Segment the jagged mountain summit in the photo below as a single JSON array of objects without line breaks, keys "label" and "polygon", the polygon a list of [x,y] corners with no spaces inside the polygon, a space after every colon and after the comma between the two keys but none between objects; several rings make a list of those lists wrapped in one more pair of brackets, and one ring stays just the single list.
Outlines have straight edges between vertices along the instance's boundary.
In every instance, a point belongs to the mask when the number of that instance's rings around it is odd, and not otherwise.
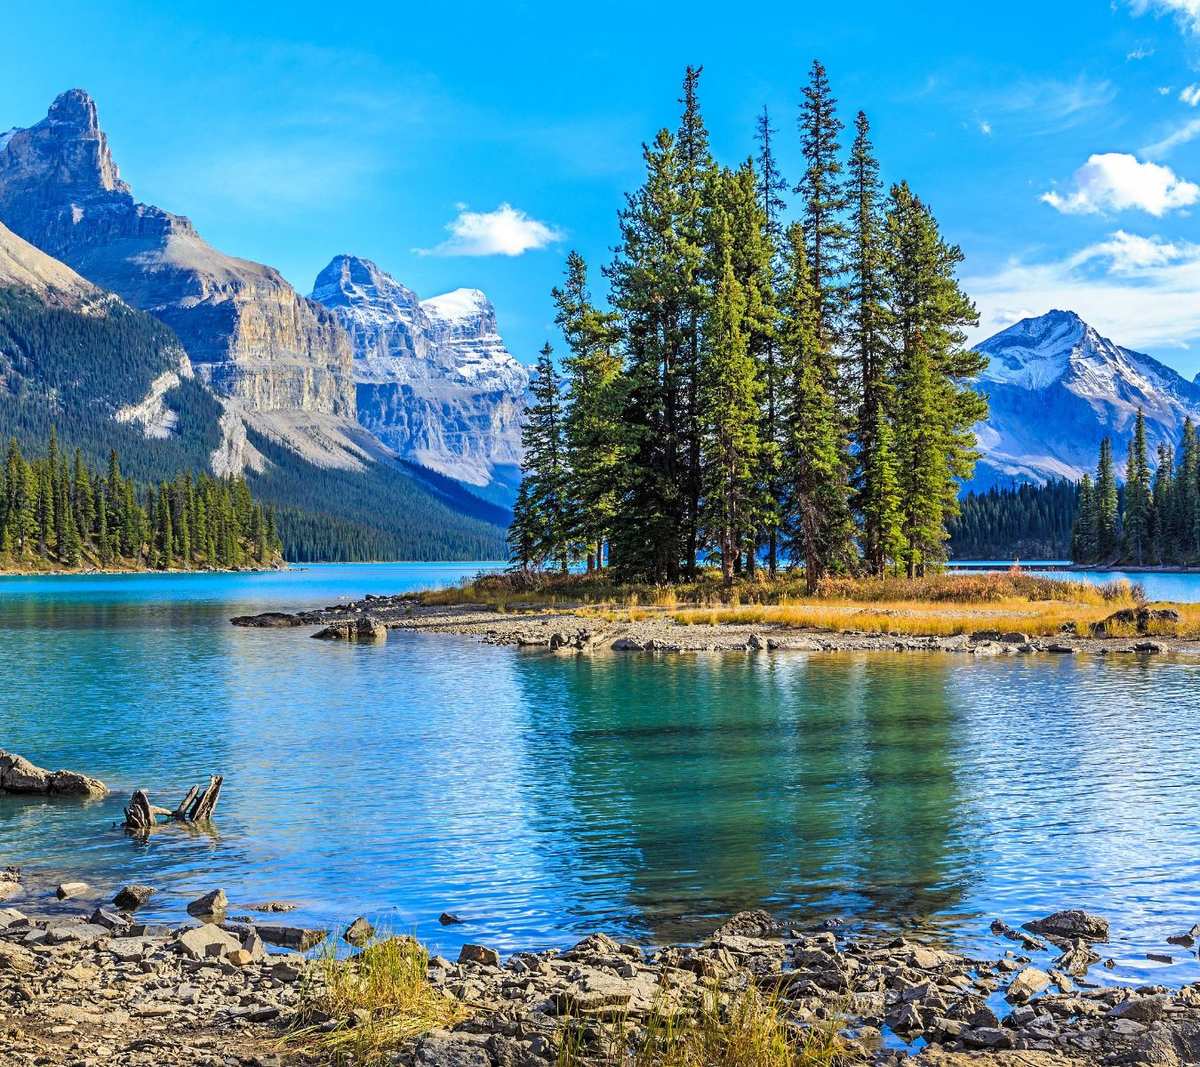
[{"label": "jagged mountain summit", "polygon": [[337,255],[317,277],[311,297],[333,311],[352,338],[359,421],[401,456],[475,487],[512,485],[521,459],[520,427],[530,372],[509,353],[498,331],[494,309],[484,293],[474,289],[460,289],[424,300],[368,259],[350,255]]},{"label": "jagged mountain summit", "polygon": [[1186,417],[1200,422],[1200,386],[1153,358],[1122,347],[1102,336],[1073,312],[1054,310],[1038,317],[1024,319],[976,346],[990,361],[975,387],[989,398],[990,416],[976,431],[982,456],[969,489],[1066,477],[1073,480],[1094,469],[1099,443],[1105,435],[1113,438],[1115,456],[1121,466],[1139,407],[1145,415],[1151,449],[1161,442],[1177,446]]},{"label": "jagged mountain summit", "polygon": [[[226,407],[272,437],[327,466],[357,466],[369,459],[367,441],[344,439],[344,431],[354,429],[355,402],[349,342],[332,315],[300,295],[271,267],[223,254],[202,240],[189,219],[137,201],[114,161],[92,98],[77,88],[58,96],[41,122],[0,136],[0,220],[16,233],[88,279],[169,325],[179,336],[200,378],[232,403]],[[244,451],[232,459],[235,466],[248,455]]]}]

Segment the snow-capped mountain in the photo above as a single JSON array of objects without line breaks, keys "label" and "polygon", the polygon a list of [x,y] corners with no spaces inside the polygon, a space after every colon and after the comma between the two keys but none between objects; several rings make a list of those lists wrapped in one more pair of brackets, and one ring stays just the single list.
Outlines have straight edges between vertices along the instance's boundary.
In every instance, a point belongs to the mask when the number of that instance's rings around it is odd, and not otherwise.
[{"label": "snow-capped mountain", "polygon": [[1054,310],[1039,317],[1024,319],[977,346],[990,362],[974,387],[989,398],[990,418],[976,428],[982,458],[969,489],[1064,477],[1076,479],[1094,468],[1101,438],[1111,436],[1117,461],[1122,464],[1138,408],[1144,410],[1151,449],[1161,441],[1177,446],[1185,418],[1200,422],[1200,387],[1151,357],[1123,348],[1101,335],[1072,312]]},{"label": "snow-capped mountain", "polygon": [[508,351],[498,331],[494,309],[484,293],[474,289],[459,289],[424,301],[368,259],[340,254],[317,276],[311,298],[333,311],[352,338],[359,421],[389,446],[413,461],[478,488],[511,485],[520,462],[520,425],[530,373]]}]

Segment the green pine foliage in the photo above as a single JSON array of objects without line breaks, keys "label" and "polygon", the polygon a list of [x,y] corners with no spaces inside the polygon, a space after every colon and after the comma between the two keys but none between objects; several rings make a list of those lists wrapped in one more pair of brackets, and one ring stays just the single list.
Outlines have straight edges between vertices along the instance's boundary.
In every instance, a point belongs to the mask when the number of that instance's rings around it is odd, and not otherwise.
[{"label": "green pine foliage", "polygon": [[1157,449],[1154,469],[1150,467],[1144,415],[1139,409],[1128,451],[1125,484],[1118,490],[1111,440],[1106,437],[1101,443],[1095,480],[1085,476],[1079,484],[1071,553],[1076,563],[1091,565],[1194,565],[1200,562],[1200,453],[1196,428],[1190,419],[1185,421],[1178,449],[1163,441]]},{"label": "green pine foliage", "polygon": [[691,577],[703,561],[719,565],[726,582],[753,571],[764,548],[768,570],[803,567],[810,586],[829,573],[918,574],[945,561],[949,526],[957,519],[959,481],[970,477],[976,457],[972,427],[986,415],[986,402],[967,386],[985,362],[965,345],[965,329],[977,323],[976,311],[957,284],[962,252],[942,237],[931,209],[901,182],[886,200],[865,114],[858,115],[848,161],[842,158],[840,118],[824,67],[815,61],[799,110],[799,148],[805,164],[790,227],[770,118],[764,109],[756,124],[757,155],[733,170],[714,162],[699,102],[700,68],[686,69],[678,130],[662,130],[643,150],[645,178],[619,214],[620,239],[607,275],[609,313],[593,305],[581,257],[570,254],[565,285],[553,293],[568,350],[559,384],[554,365],[544,353],[528,418],[525,478],[509,535],[510,553],[521,567],[610,566],[618,580],[672,583]]},{"label": "green pine foliage", "polygon": [[275,515],[253,498],[244,479],[217,479],[206,473],[183,472],[171,481],[145,487],[124,476],[117,451],[110,451],[104,474],[87,466],[78,447],[68,463],[52,426],[44,455],[27,459],[15,437],[10,439],[0,482],[0,563],[6,569],[29,570],[97,568],[144,569],[235,569],[273,565],[281,560]]}]

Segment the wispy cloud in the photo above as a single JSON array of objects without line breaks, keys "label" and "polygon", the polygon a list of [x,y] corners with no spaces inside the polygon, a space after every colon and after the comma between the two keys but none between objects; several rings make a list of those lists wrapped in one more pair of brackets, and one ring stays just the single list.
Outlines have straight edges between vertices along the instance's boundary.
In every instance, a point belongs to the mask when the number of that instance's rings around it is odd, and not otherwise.
[{"label": "wispy cloud", "polygon": [[978,124],[979,132],[985,136],[990,136],[993,132],[992,124],[986,120],[980,120]]},{"label": "wispy cloud", "polygon": [[1140,46],[1126,53],[1126,61],[1136,62],[1150,57],[1154,55],[1155,49],[1149,46]]},{"label": "wispy cloud", "polygon": [[414,249],[418,254],[445,256],[518,256],[529,251],[543,248],[562,239],[564,235],[557,228],[532,218],[524,212],[504,202],[493,212],[472,212],[464,205],[459,205],[459,214],[445,226],[451,236],[431,249]]},{"label": "wispy cloud", "polygon": [[1030,314],[1038,314],[1055,307],[1072,309],[1107,336],[1128,347],[1155,349],[1187,347],[1200,337],[1200,302],[1194,298],[1200,287],[1200,245],[1115,230],[1106,239],[1059,258],[1031,261],[1017,256],[993,273],[964,278],[963,283],[982,313],[978,337],[986,336]]},{"label": "wispy cloud", "polygon": [[1123,153],[1093,154],[1072,176],[1069,190],[1064,194],[1054,191],[1045,192],[1040,199],[1064,214],[1098,214],[1134,209],[1158,217],[1193,204],[1200,198],[1200,186],[1180,178],[1167,166],[1138,160],[1134,155]]},{"label": "wispy cloud", "polygon": [[1180,92],[1179,97],[1180,101],[1189,106],[1194,107],[1200,104],[1200,84],[1192,84],[1187,86]]},{"label": "wispy cloud", "polygon": [[1030,133],[1055,133],[1069,129],[1091,119],[1112,103],[1117,95],[1117,88],[1107,80],[1095,80],[1082,74],[1071,80],[1048,78],[1018,80],[990,97],[987,110],[1020,119]]},{"label": "wispy cloud", "polygon": [[1156,159],[1164,157],[1180,146],[1188,143],[1200,136],[1200,119],[1191,119],[1178,127],[1162,139],[1146,146],[1142,150],[1142,155],[1152,159]]},{"label": "wispy cloud", "polygon": [[1129,6],[1135,16],[1151,13],[1158,15],[1173,15],[1182,29],[1192,33],[1200,33],[1200,0],[1130,0]]}]

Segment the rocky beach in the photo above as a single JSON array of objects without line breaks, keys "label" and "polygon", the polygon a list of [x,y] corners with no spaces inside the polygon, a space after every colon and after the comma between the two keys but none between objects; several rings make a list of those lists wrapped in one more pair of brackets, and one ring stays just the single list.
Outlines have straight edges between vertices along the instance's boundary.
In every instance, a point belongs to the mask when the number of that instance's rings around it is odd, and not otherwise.
[{"label": "rocky beach", "polygon": [[[379,1060],[409,1067],[540,1067],[555,1063],[616,1064],[665,1018],[682,1032],[702,1018],[727,1017],[750,997],[771,1007],[797,1041],[819,1034],[839,1063],[961,1065],[1001,1067],[1081,1067],[1085,1064],[1180,1066],[1200,1058],[1200,985],[1127,987],[1104,980],[1106,942],[1121,936],[1105,919],[1075,908],[1013,926],[999,918],[991,922],[995,956],[974,959],[914,937],[867,934],[833,920],[809,931],[781,925],[766,911],[739,912],[699,944],[660,946],[621,943],[599,932],[559,950],[502,954],[483,944],[465,944],[455,959],[420,954],[430,995],[445,999],[451,1025],[408,1037]],[[55,1067],[247,1067],[338,1062],[319,1038],[385,1022],[379,1009],[331,1016],[324,993],[333,965],[354,970],[384,938],[363,918],[341,931],[310,931],[281,925],[276,904],[230,905],[220,890],[187,904],[188,921],[163,925],[139,923],[135,910],[154,887],[40,886],[23,884],[19,870],[0,871],[0,887],[10,899],[0,913],[0,1062]],[[1198,928],[1164,933],[1164,950],[1193,952]],[[331,964],[333,945],[340,945],[343,963]]]}]

